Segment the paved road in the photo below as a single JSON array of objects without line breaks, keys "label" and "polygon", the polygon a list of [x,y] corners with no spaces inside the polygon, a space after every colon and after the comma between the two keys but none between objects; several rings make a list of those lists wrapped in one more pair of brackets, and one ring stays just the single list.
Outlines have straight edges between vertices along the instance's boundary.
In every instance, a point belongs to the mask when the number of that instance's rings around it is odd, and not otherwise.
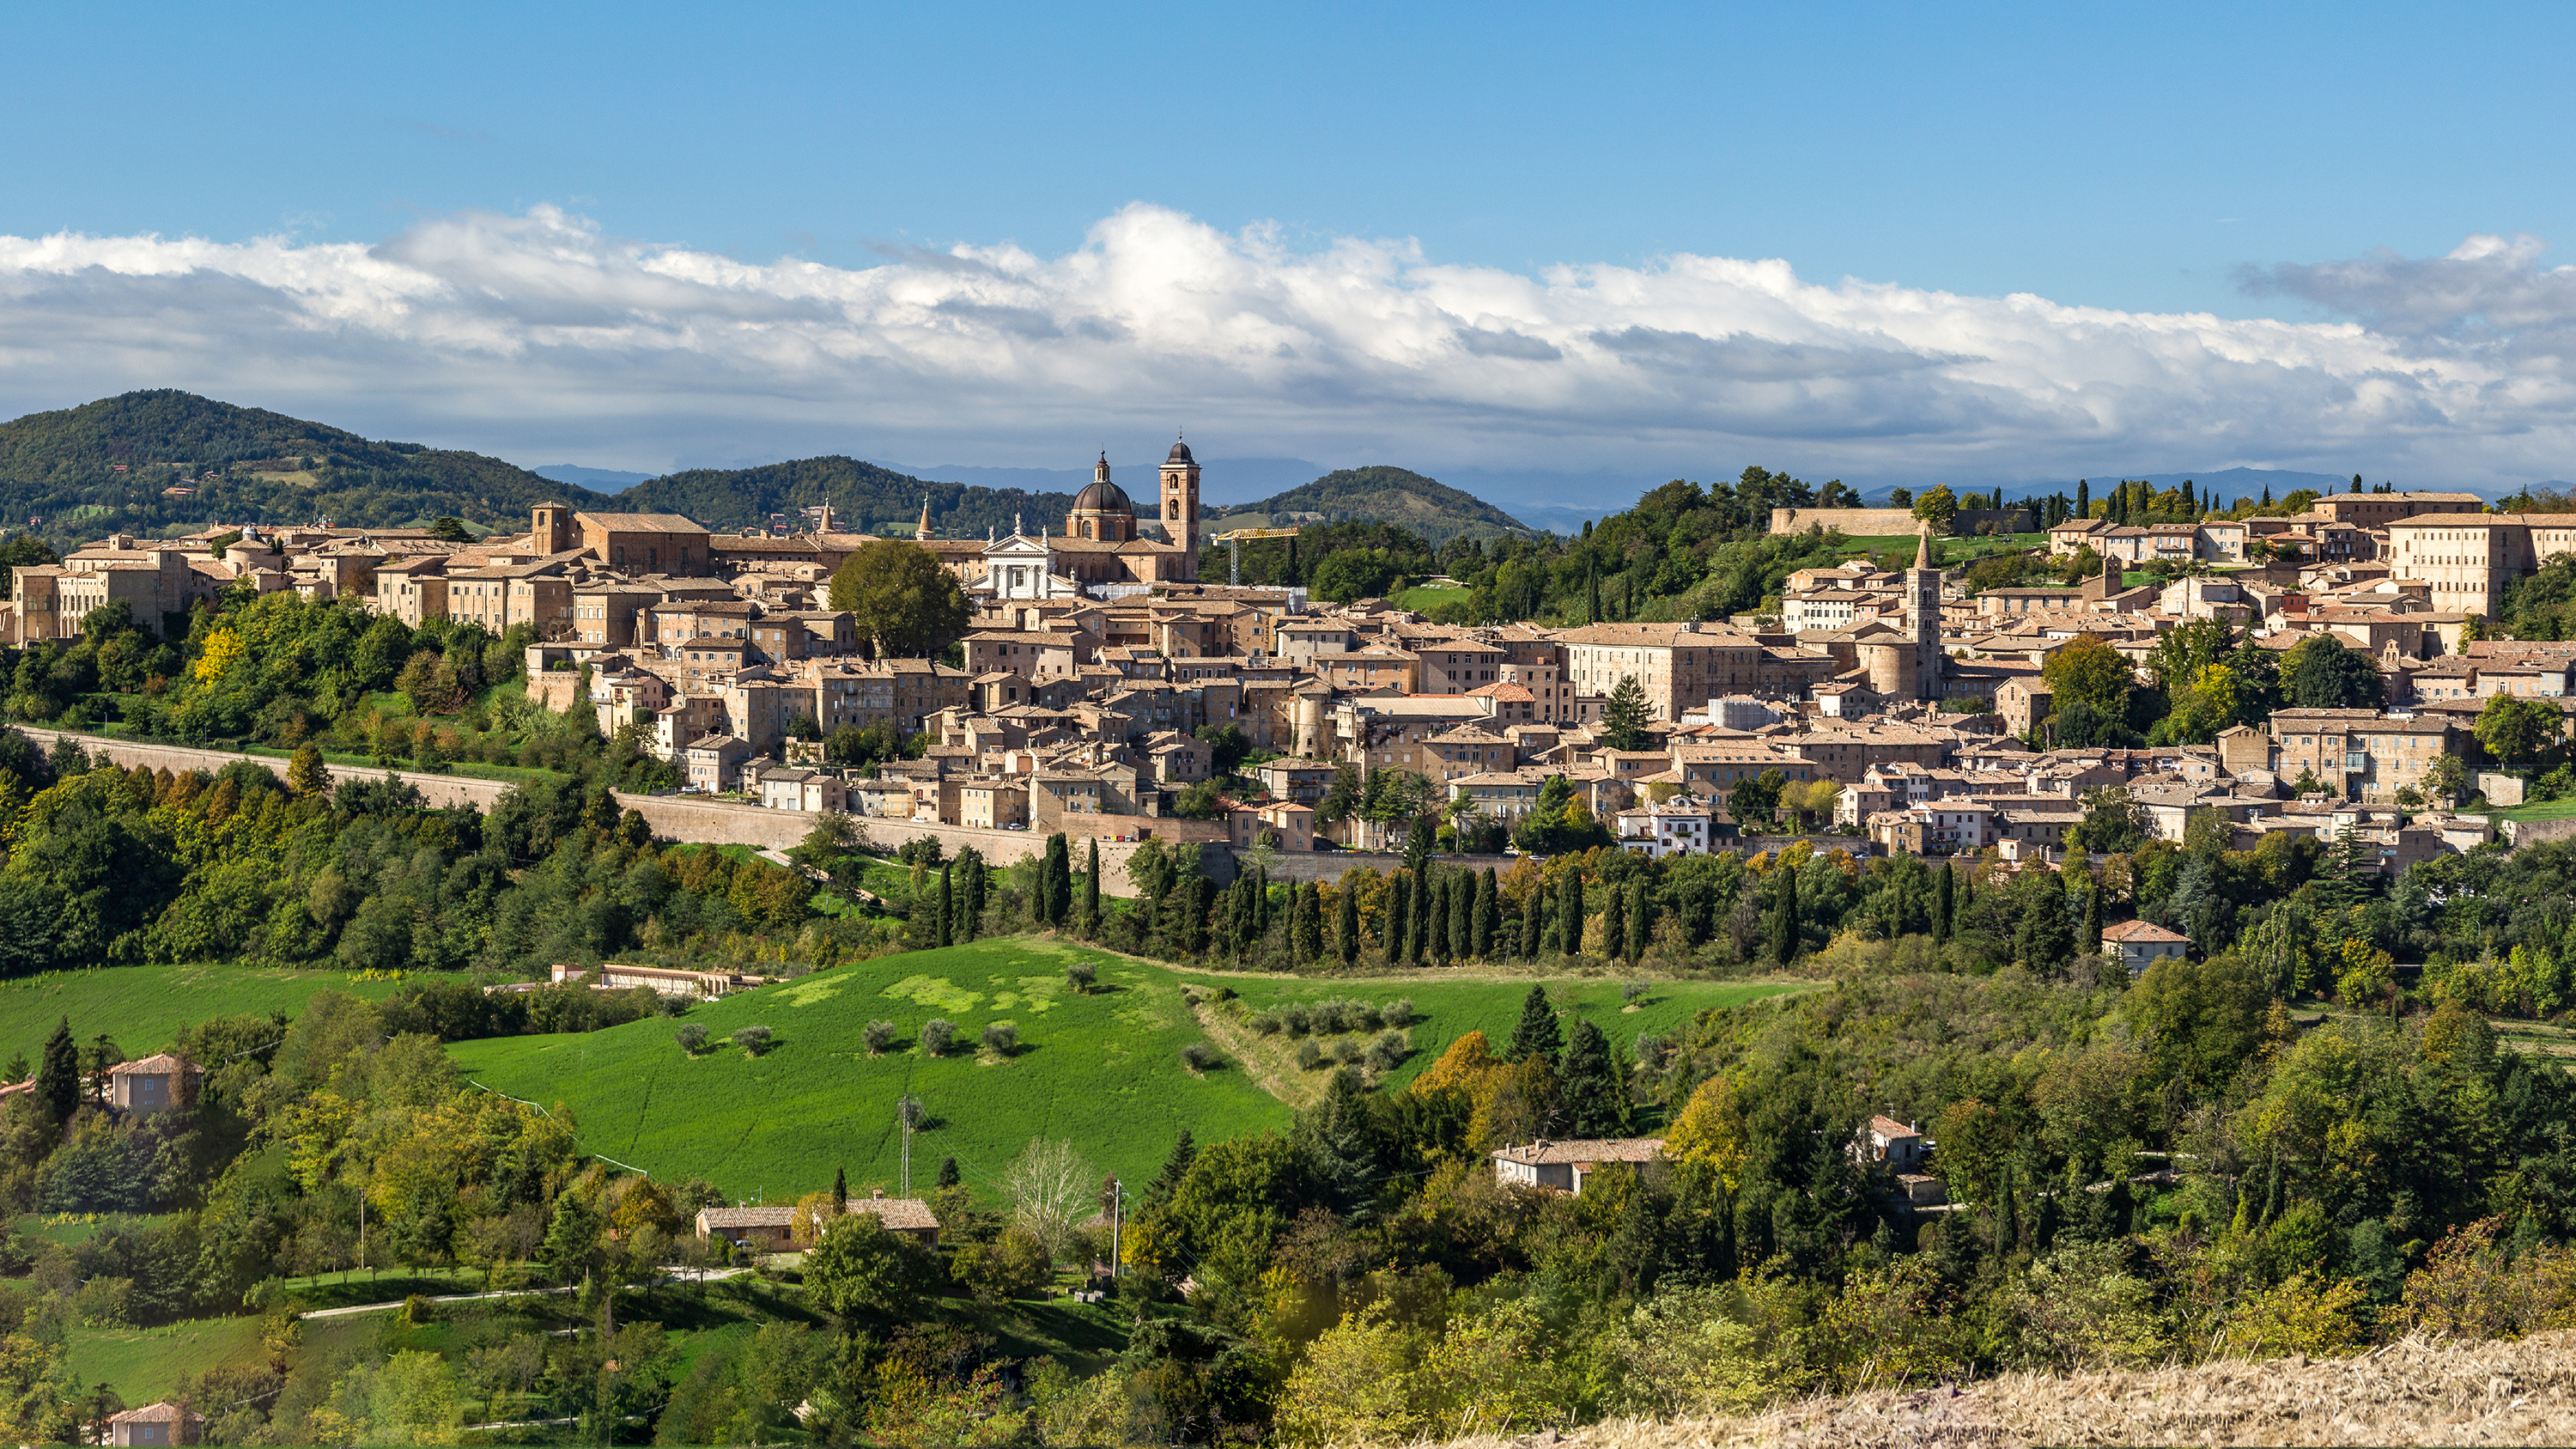
[{"label": "paved road", "polygon": [[[441,1304],[467,1302],[532,1295],[568,1294],[576,1291],[572,1286],[492,1291],[472,1294],[433,1296],[426,1301]],[[705,1282],[718,1281],[753,1271],[747,1268],[705,1269],[670,1266],[664,1268],[658,1282]],[[307,1311],[299,1316],[308,1319],[321,1319],[400,1309],[408,1299],[380,1303]]]}]

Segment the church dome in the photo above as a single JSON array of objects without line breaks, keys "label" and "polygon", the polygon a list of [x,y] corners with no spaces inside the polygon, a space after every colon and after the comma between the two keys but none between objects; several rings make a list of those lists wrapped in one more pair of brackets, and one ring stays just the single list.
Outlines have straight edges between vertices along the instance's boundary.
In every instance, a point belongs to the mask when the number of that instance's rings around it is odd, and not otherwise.
[{"label": "church dome", "polygon": [[1194,464],[1194,459],[1185,442],[1176,441],[1166,459],[1166,465],[1179,464]]},{"label": "church dome", "polygon": [[1078,492],[1072,506],[1075,512],[1118,512],[1132,514],[1134,510],[1131,500],[1118,485],[1105,479],[1098,479]]}]

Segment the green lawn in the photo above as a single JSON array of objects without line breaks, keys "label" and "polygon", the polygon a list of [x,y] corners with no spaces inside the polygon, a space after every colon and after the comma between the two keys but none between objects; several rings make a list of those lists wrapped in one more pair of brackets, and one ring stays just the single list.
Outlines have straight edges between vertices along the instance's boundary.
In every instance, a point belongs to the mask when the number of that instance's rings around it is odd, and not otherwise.
[{"label": "green lawn", "polygon": [[[956,1155],[969,1183],[986,1189],[1033,1137],[1069,1137],[1097,1168],[1140,1182],[1150,1177],[1183,1126],[1206,1141],[1288,1123],[1289,1110],[1232,1065],[1193,1076],[1178,1059],[1183,1044],[1204,1039],[1181,995],[1179,976],[1162,968],[1043,940],[1012,938],[849,964],[693,1008],[684,1019],[706,1025],[716,1044],[693,1060],[674,1043],[675,1022],[658,1018],[594,1033],[456,1043],[450,1051],[476,1082],[517,1097],[570,1107],[586,1149],[665,1177],[697,1173],[733,1195],[779,1201],[827,1187],[841,1168],[853,1190],[896,1186],[902,1137],[894,1109],[907,1085],[931,1117],[912,1145],[916,1191],[930,1184],[943,1156]],[[956,1024],[960,1045],[943,1058],[926,1059],[916,1043],[921,1025],[935,1016]],[[1105,991],[1082,997],[1064,988],[1064,966],[1077,956],[1098,962]],[[1023,1046],[1006,1060],[976,1050],[984,1025],[1014,1022]],[[900,1049],[870,1059],[860,1033],[871,1018],[895,1022]],[[756,1060],[723,1039],[752,1023],[771,1027],[776,1045]]]},{"label": "green lawn", "polygon": [[178,1389],[184,1379],[226,1364],[261,1358],[261,1320],[254,1316],[186,1320],[152,1329],[74,1328],[66,1345],[66,1364],[73,1378],[83,1384],[109,1383],[130,1406],[150,1403]]},{"label": "green lawn", "polygon": [[2576,817],[2576,796],[2554,800],[2530,803],[2522,806],[2485,812],[2490,820],[2498,822],[2506,821],[2529,822]]},{"label": "green lawn", "polygon": [[1617,1048],[1631,1048],[1639,1032],[1668,1034],[1705,1008],[1736,1005],[1805,989],[1805,982],[1653,981],[1635,1004],[1624,1003],[1620,983],[1609,978],[1458,979],[1458,972],[1330,981],[1191,977],[1211,993],[1218,984],[1234,987],[1250,1012],[1290,1002],[1330,998],[1384,1003],[1400,997],[1411,1000],[1418,1023],[1410,1030],[1415,1054],[1385,1079],[1399,1086],[1425,1070],[1452,1043],[1471,1030],[1482,1030],[1498,1052],[1510,1042],[1531,985],[1543,983],[1560,1014],[1569,1011],[1600,1028]]},{"label": "green lawn", "polygon": [[[1947,567],[1996,553],[2045,547],[2049,538],[2044,532],[1980,537],[1945,537],[1937,539],[1942,564]],[[1920,535],[1898,535],[1853,537],[1847,539],[1842,551],[1845,555],[1880,554],[1899,548],[1913,549]]]},{"label": "green lawn", "polygon": [[0,982],[0,1061],[22,1050],[32,1062],[58,1020],[68,1018],[75,1036],[85,1041],[104,1031],[132,1058],[166,1048],[180,1029],[213,1016],[255,1014],[276,1010],[295,1015],[316,991],[330,988],[377,1000],[389,996],[405,983],[393,979],[359,980],[339,971],[198,964],[114,966],[52,972]]},{"label": "green lawn", "polygon": [[1394,600],[1401,608],[1417,612],[1426,611],[1441,604],[1454,603],[1465,604],[1472,598],[1472,589],[1452,587],[1415,587],[1401,591]]}]

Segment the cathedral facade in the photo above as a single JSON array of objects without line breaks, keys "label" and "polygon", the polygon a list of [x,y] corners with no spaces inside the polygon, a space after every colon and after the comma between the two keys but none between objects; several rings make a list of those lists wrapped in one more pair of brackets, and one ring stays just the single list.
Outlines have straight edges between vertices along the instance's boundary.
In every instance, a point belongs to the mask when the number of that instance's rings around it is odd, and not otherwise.
[{"label": "cathedral facade", "polygon": [[1093,481],[1076,495],[1059,536],[1043,522],[1034,535],[1017,519],[1011,536],[980,541],[930,539],[925,510],[921,540],[972,592],[999,599],[1063,598],[1111,586],[1197,581],[1200,538],[1200,470],[1185,442],[1175,442],[1160,469],[1162,538],[1148,536],[1127,493],[1114,481],[1104,453],[1096,465]]}]

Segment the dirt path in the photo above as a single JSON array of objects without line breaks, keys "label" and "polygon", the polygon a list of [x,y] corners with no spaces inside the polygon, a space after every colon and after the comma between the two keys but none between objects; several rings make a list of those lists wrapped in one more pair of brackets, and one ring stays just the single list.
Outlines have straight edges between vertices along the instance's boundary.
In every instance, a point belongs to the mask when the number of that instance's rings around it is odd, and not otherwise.
[{"label": "dirt path", "polygon": [[1199,999],[1192,1006],[1193,1015],[1210,1038],[1255,1084],[1293,1109],[1304,1110],[1317,1104],[1322,1099],[1322,1074],[1304,1072],[1285,1049],[1245,1027],[1239,1019],[1224,1011],[1223,1004]]}]

